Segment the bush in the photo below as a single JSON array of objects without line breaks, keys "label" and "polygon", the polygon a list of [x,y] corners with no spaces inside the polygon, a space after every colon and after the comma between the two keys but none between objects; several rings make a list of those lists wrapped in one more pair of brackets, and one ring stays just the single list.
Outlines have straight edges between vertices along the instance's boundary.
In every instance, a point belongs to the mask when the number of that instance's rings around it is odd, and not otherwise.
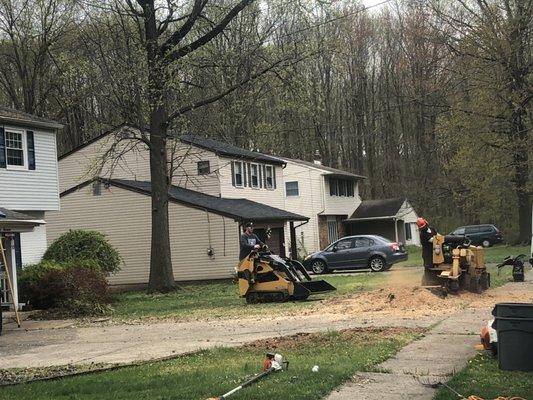
[{"label": "bush", "polygon": [[62,314],[73,316],[100,314],[108,308],[106,304],[109,300],[108,284],[105,275],[95,263],[87,260],[76,260],[69,263],[56,263],[47,261],[24,268],[20,277],[22,298],[35,308],[44,309],[54,309]]},{"label": "bush", "polygon": [[120,270],[121,257],[115,248],[109,244],[104,235],[95,231],[72,230],[62,235],[51,244],[44,255],[43,260],[55,261],[60,263],[84,260],[91,260],[104,272],[114,274]]}]

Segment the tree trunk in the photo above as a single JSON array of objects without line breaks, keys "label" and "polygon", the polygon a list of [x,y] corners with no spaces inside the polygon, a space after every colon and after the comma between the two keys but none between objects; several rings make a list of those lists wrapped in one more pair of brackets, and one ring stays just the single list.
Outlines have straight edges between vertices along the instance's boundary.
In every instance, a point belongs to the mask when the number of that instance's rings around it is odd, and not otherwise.
[{"label": "tree trunk", "polygon": [[151,146],[150,153],[150,163],[152,195],[151,193],[152,213],[151,256],[150,266],[149,291],[166,292],[174,289],[174,280],[171,257],[171,251],[169,235],[168,196],[169,181],[168,177],[167,160],[166,129],[164,125],[165,117],[165,113],[163,107],[159,107],[152,112],[150,123]]},{"label": "tree trunk", "polygon": [[166,85],[164,64],[160,57],[158,42],[158,35],[154,5],[153,1],[147,3],[144,8],[145,18],[147,60],[148,64],[148,84],[149,88],[148,99],[151,106],[150,117],[150,166],[152,194],[151,199],[152,210],[151,214],[152,224],[150,272],[148,289],[152,292],[167,292],[175,288],[171,257],[171,251],[169,235],[168,199],[169,180],[167,150],[167,114],[164,90]]}]

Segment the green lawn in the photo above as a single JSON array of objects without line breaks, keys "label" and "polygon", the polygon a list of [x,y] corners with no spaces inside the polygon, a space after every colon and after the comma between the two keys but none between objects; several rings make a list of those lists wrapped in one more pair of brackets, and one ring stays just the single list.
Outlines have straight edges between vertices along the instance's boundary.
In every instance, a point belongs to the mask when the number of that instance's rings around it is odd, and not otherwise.
[{"label": "green lawn", "polygon": [[[500,396],[508,397],[517,396],[527,399],[533,399],[533,372],[529,372],[503,371],[498,369],[498,364],[497,360],[486,354],[480,354],[472,360],[466,368],[454,376],[448,385],[458,392],[466,397],[472,395],[476,395],[486,399],[494,399]],[[459,397],[443,386],[435,396],[435,400],[454,400]]]},{"label": "green lawn", "polygon": [[[258,384],[244,389],[230,398],[234,400],[266,400],[277,399],[306,400],[320,399],[339,385],[351,378],[355,372],[369,370],[395,353],[421,334],[414,331],[396,329],[382,330],[374,329],[337,332],[273,339],[238,348],[222,348],[179,357],[170,361],[157,362],[105,372],[56,380],[17,385],[0,389],[0,399],[35,400],[61,399],[94,400],[148,399],[153,400],[171,399],[204,400],[213,396],[219,396],[240,384],[245,379],[260,371],[264,355],[267,351],[274,350],[282,355],[290,362],[288,370],[271,375]],[[319,366],[319,373],[313,373],[310,369],[315,365]]]},{"label": "green lawn", "polygon": [[347,276],[328,276],[323,278],[338,289],[337,291],[319,295],[313,296],[308,301],[302,302],[271,303],[263,304],[247,305],[244,299],[239,298],[236,284],[229,282],[182,284],[176,292],[160,295],[150,295],[143,292],[128,292],[117,295],[116,300],[113,304],[113,317],[120,319],[139,319],[152,317],[159,318],[193,319],[197,318],[236,317],[257,316],[274,313],[279,315],[293,311],[312,307],[319,301],[342,295],[375,289],[385,284],[386,280],[385,274],[365,272]]},{"label": "green lawn", "polygon": [[[215,283],[194,283],[182,284],[176,292],[162,295],[150,295],[143,292],[128,292],[117,295],[113,307],[112,317],[118,319],[130,320],[150,318],[192,319],[244,317],[291,314],[316,306],[317,301],[326,301],[335,297],[371,290],[387,286],[392,282],[389,278],[391,273],[398,273],[405,274],[403,282],[408,282],[412,281],[414,286],[420,282],[422,271],[412,268],[401,268],[411,262],[415,266],[421,266],[420,255],[420,248],[409,248],[409,258],[407,262],[395,265],[390,273],[378,273],[362,272],[349,275],[328,275],[324,277],[316,277],[316,279],[324,279],[337,288],[337,291],[310,297],[310,301],[247,305],[243,299],[238,297],[237,285],[227,281]],[[518,254],[525,251],[527,247],[508,247],[500,246],[487,249],[487,262],[492,263],[503,259],[506,254]],[[491,274],[492,287],[496,287],[513,280],[510,267],[502,270],[498,277],[496,267],[492,265],[488,267]]]}]

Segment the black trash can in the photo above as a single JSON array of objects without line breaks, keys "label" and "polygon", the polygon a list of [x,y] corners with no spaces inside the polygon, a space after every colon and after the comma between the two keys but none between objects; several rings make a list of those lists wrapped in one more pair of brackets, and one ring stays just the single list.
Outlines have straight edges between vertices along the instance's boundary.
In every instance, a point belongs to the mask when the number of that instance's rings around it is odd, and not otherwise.
[{"label": "black trash can", "polygon": [[533,371],[533,318],[516,318],[496,317],[492,327],[497,330],[498,343],[498,360],[499,368],[503,370]]},{"label": "black trash can", "polygon": [[497,318],[499,317],[512,318],[533,318],[533,303],[497,303],[492,311],[492,315]]}]

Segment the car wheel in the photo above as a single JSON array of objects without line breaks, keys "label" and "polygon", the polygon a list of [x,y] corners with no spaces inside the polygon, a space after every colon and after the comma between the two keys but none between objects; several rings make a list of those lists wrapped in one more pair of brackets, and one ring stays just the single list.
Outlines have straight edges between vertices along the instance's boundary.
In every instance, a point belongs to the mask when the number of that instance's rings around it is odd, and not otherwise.
[{"label": "car wheel", "polygon": [[328,270],[326,265],[323,261],[319,260],[314,260],[311,265],[311,270],[316,274],[323,274],[327,272]]},{"label": "car wheel", "polygon": [[369,259],[369,266],[372,272],[380,272],[385,270],[386,266],[385,260],[380,256],[375,256]]},{"label": "car wheel", "polygon": [[482,246],[486,248],[491,246],[491,244],[490,240],[486,239],[485,238],[482,242]]}]

